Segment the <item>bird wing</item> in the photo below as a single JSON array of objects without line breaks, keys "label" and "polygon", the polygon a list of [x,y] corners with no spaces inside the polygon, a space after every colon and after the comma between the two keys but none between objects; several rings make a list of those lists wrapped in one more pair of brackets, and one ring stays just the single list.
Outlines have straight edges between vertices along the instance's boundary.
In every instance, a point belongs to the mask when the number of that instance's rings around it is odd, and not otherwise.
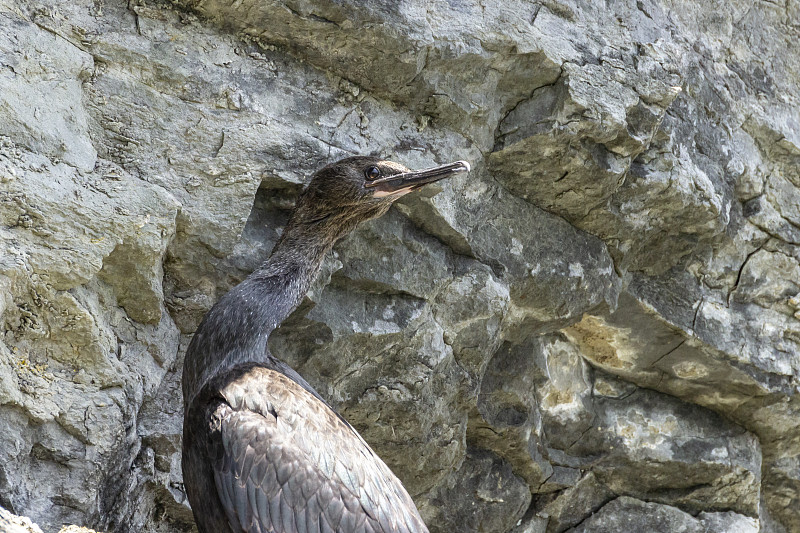
[{"label": "bird wing", "polygon": [[400,482],[355,431],[328,406],[299,385],[279,372],[261,367],[253,367],[220,390],[223,398],[212,411],[210,423],[218,437],[213,468],[218,495],[234,532],[260,533],[383,532],[428,532],[415,506]]}]

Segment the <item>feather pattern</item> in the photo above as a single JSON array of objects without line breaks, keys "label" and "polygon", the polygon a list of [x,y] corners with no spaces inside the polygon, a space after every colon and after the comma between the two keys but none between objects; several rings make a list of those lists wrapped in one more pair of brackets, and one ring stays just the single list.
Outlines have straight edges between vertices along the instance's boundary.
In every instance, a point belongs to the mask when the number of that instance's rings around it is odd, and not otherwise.
[{"label": "feather pattern", "polygon": [[210,441],[220,449],[210,450],[208,456],[217,457],[212,466],[216,491],[234,532],[308,533],[369,531],[380,532],[428,532],[413,503],[396,477],[353,428],[324,403],[282,373],[260,366],[253,366],[238,375],[219,390],[217,402],[208,410],[208,427],[211,431]]}]

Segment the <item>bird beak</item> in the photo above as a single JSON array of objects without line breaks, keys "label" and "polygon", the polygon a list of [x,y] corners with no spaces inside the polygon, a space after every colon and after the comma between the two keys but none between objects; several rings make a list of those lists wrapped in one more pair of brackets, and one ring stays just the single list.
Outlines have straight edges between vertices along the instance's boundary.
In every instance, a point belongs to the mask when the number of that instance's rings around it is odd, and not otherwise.
[{"label": "bird beak", "polygon": [[365,183],[365,187],[374,189],[373,197],[379,198],[391,196],[398,197],[421,187],[426,184],[435,182],[463,172],[470,172],[470,166],[468,162],[464,161],[459,161],[448,164],[423,170],[406,172],[381,178]]}]

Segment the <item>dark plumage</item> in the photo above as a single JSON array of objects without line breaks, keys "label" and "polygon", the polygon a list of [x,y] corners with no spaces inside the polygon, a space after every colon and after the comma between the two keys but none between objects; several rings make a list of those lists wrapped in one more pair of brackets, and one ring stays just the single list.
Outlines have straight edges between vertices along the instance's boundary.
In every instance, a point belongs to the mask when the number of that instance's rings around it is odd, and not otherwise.
[{"label": "dark plumage", "polygon": [[301,376],[269,352],[267,337],[299,304],[332,244],[363,221],[383,215],[395,199],[427,183],[470,169],[464,161],[415,173],[395,163],[367,157],[352,157],[330,165],[317,172],[300,198],[269,260],[223,297],[205,316],[187,350],[183,373],[184,416],[183,470],[186,489],[200,533],[279,532],[424,532],[428,531],[401,483],[355,431]]}]

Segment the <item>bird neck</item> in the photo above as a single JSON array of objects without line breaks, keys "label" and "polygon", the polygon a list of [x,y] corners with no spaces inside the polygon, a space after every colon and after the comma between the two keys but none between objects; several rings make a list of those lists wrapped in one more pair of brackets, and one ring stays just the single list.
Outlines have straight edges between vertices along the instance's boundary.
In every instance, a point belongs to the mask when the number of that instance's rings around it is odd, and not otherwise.
[{"label": "bird neck", "polygon": [[289,225],[274,248],[269,259],[242,282],[226,294],[205,316],[188,347],[184,364],[183,388],[184,400],[187,406],[208,382],[242,364],[255,363],[265,364],[275,360],[268,350],[268,337],[299,305],[318,272],[322,261],[336,240],[326,231],[309,231],[308,227]]},{"label": "bird neck", "polygon": [[300,230],[295,227],[288,227],[273,249],[269,259],[248,277],[246,282],[253,287],[258,308],[264,319],[261,334],[267,336],[285,320],[301,303],[311,284],[316,278],[323,260],[335,241],[331,239],[327,239],[322,235]]}]

